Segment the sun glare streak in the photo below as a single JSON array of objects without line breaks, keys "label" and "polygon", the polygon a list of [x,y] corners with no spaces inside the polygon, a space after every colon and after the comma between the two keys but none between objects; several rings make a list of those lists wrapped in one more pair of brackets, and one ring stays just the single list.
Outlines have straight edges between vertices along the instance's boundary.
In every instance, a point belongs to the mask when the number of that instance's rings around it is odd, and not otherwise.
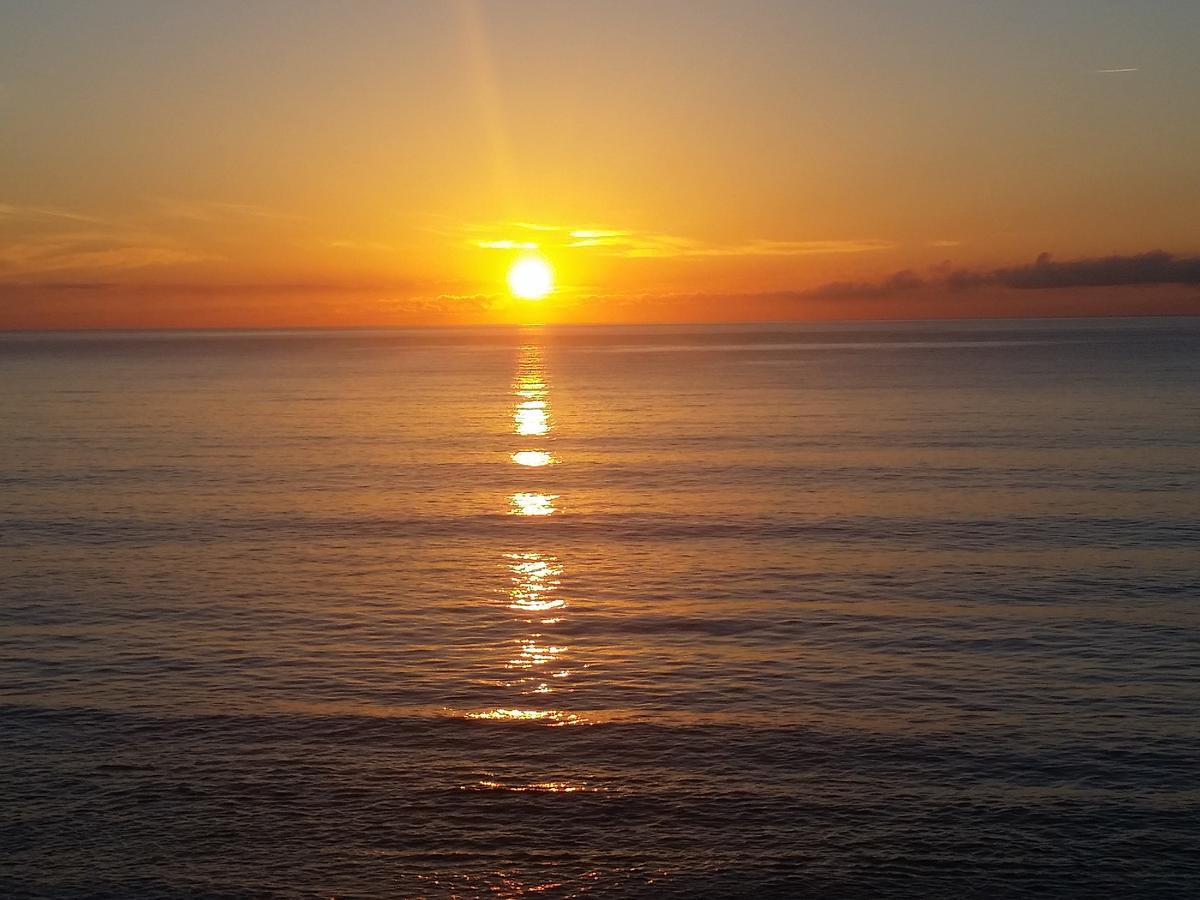
[{"label": "sun glare streak", "polygon": [[503,115],[503,104],[484,13],[478,0],[461,0],[457,5],[467,70],[472,75],[478,114],[481,120],[483,133],[489,150],[493,181],[498,194],[509,208],[513,205],[513,171],[510,143]]}]

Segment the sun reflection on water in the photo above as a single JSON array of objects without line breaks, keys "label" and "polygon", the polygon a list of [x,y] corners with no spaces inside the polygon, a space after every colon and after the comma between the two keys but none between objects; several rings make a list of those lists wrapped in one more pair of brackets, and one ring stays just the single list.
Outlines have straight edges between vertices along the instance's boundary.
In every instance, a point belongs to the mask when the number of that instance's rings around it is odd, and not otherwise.
[{"label": "sun reflection on water", "polygon": [[[578,714],[554,707],[531,705],[535,698],[548,702],[549,698],[572,694],[570,682],[575,667],[570,663],[571,649],[566,642],[551,635],[564,621],[569,602],[561,593],[564,568],[557,556],[540,548],[521,546],[503,555],[503,565],[510,581],[503,594],[517,632],[506,644],[496,663],[511,676],[487,681],[507,694],[495,707],[466,713],[468,719],[484,722],[533,723],[544,726],[584,725],[590,723]],[[554,424],[550,409],[550,385],[544,369],[541,346],[530,344],[521,349],[513,382],[512,433],[521,437],[539,437],[542,447],[518,446],[510,451],[510,461],[524,473],[522,487],[508,496],[510,516],[546,517],[558,512],[558,494],[548,492],[540,481],[559,460],[547,447]],[[564,782],[548,780],[510,788],[491,782],[478,783],[497,789],[570,791],[582,789]],[[520,535],[522,540],[532,540],[541,528]]]},{"label": "sun reflection on water", "polygon": [[468,713],[467,718],[477,720],[483,720],[517,722],[539,722],[552,726],[560,726],[586,724],[580,717],[572,713],[559,710],[543,710],[512,708],[498,708],[487,711]]},{"label": "sun reflection on water", "polygon": [[536,450],[526,450],[513,453],[511,456],[512,461],[519,465],[536,468],[548,465],[555,461],[552,455],[546,451]]},{"label": "sun reflection on water", "polygon": [[515,668],[528,669],[554,662],[567,651],[566,647],[547,644],[541,642],[541,634],[535,634],[527,639],[522,639],[518,641],[520,649],[518,656],[508,661],[505,668]]},{"label": "sun reflection on water", "polygon": [[509,608],[526,612],[543,612],[554,609],[562,609],[567,605],[564,598],[551,596],[560,588],[560,577],[563,572],[555,557],[535,552],[506,554],[511,575],[512,586],[509,592],[510,603]]},{"label": "sun reflection on water", "polygon": [[511,505],[510,514],[524,516],[547,516],[553,514],[556,510],[554,505],[557,495],[529,492],[518,492],[510,497]]},{"label": "sun reflection on water", "polygon": [[513,411],[514,433],[523,436],[547,436],[551,430],[551,418],[548,401],[549,387],[544,374],[541,346],[530,344],[521,349],[514,386],[514,393],[518,398]]},{"label": "sun reflection on water", "polygon": [[514,412],[515,430],[517,434],[524,436],[543,436],[549,433],[550,428],[549,419],[549,414],[545,408],[544,402],[539,400],[531,400],[518,404]]},{"label": "sun reflection on water", "polygon": [[590,785],[586,782],[546,781],[521,784],[508,784],[488,779],[478,781],[471,785],[461,786],[465,790],[493,790],[500,791],[523,792],[570,793],[579,792],[602,792],[604,788]]}]

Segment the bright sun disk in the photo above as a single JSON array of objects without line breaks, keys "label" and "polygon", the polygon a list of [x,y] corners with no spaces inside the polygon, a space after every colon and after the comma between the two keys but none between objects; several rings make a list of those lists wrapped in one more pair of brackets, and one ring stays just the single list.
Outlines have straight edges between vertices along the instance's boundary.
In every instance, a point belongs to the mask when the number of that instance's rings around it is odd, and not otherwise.
[{"label": "bright sun disk", "polygon": [[539,300],[546,296],[553,289],[553,272],[550,266],[544,259],[534,256],[527,256],[516,261],[508,271],[507,280],[512,293],[518,298],[530,300]]}]

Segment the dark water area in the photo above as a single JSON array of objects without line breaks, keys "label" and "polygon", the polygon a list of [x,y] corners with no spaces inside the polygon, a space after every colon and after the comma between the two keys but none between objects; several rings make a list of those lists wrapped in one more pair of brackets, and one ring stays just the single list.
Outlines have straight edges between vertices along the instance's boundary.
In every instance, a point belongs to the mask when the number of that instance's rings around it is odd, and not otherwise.
[{"label": "dark water area", "polygon": [[1200,318],[393,331],[0,335],[0,896],[8,898],[775,897],[1197,897],[1200,881]]}]

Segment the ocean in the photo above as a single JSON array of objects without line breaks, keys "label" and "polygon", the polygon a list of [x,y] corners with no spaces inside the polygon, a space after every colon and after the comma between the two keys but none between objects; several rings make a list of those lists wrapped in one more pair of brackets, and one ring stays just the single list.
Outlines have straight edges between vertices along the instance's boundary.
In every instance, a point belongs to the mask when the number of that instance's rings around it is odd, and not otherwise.
[{"label": "ocean", "polygon": [[1197,897],[1200,881],[1200,318],[350,331],[0,334],[0,897],[14,898],[773,897]]}]

